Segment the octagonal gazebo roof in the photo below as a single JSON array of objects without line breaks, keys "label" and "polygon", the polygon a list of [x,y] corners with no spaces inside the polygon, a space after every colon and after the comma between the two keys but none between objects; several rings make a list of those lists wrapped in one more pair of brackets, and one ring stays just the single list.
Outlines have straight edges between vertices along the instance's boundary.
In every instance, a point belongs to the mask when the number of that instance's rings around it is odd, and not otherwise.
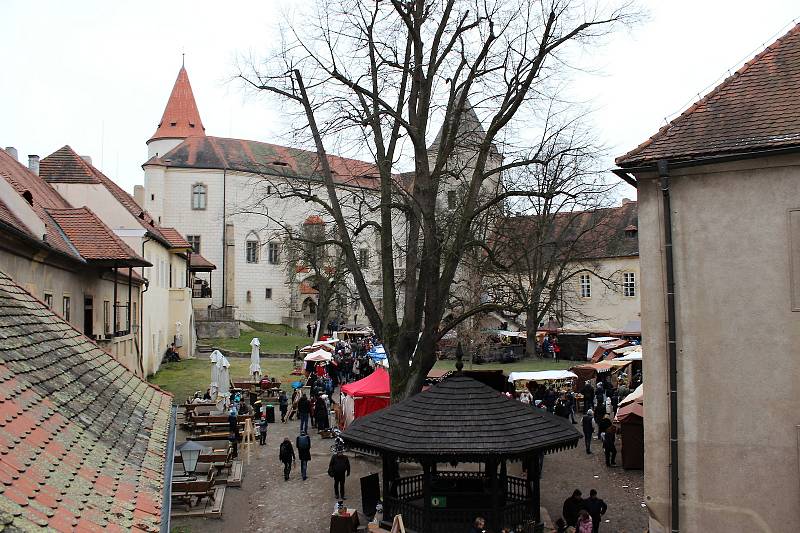
[{"label": "octagonal gazebo roof", "polygon": [[341,436],[351,448],[371,453],[391,453],[405,459],[434,458],[445,460],[480,460],[490,456],[518,459],[538,451],[549,452],[576,446],[581,436],[571,423],[564,419],[509,398],[471,378],[456,374],[429,389],[403,401],[354,421]]}]

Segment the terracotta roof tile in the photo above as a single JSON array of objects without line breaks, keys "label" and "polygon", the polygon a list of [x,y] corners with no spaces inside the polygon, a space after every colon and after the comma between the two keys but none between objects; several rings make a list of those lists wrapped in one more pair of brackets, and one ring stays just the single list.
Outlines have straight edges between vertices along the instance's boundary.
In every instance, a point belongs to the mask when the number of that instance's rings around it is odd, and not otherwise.
[{"label": "terracotta roof tile", "polygon": [[616,159],[618,165],[625,167],[647,165],[661,159],[685,160],[727,154],[752,152],[757,150],[800,147],[800,102],[797,97],[800,92],[800,24],[798,24],[675,119],[638,147]]},{"label": "terracotta roof tile", "polygon": [[119,261],[124,262],[130,266],[153,266],[142,258],[101,221],[87,206],[82,208],[58,209],[48,209],[47,211],[56,222],[85,259],[92,261]]},{"label": "terracotta roof tile", "polygon": [[206,271],[211,270],[215,270],[216,266],[211,262],[198,253],[192,252],[190,256],[190,270]]},{"label": "terracotta roof tile", "polygon": [[41,161],[40,162],[40,176],[50,183],[99,183],[99,181],[92,171],[88,163],[68,146],[64,146]]},{"label": "terracotta roof tile", "polygon": [[305,282],[301,282],[299,285],[299,290],[300,294],[318,294],[318,290],[314,289],[312,286]]},{"label": "terracotta roof tile", "polygon": [[[171,397],[137,377],[0,272],[0,380],[3,384],[0,395],[0,477],[4,483],[0,498],[0,520],[12,529],[31,530],[37,526],[60,531],[78,530],[99,531],[112,525],[127,530],[158,531],[161,522],[163,478],[169,424]],[[108,480],[119,480],[118,486]]]},{"label": "terracotta roof tile", "polygon": [[174,228],[164,227],[163,226],[158,229],[164,237],[165,237],[172,247],[179,248],[191,248],[191,244]]},{"label": "terracotta roof tile", "polygon": [[320,216],[316,215],[312,215],[308,217],[307,217],[304,222],[305,225],[324,225],[325,223],[324,221]]},{"label": "terracotta roof tile", "polygon": [[184,138],[192,136],[205,136],[205,130],[200,117],[186,69],[181,67],[161,120],[156,131],[150,140],[169,138]]},{"label": "terracotta roof tile", "polygon": [[[320,179],[319,160],[315,152],[255,141],[206,136],[188,138],[182,143],[159,158],[154,158],[144,164],[153,164],[179,168],[223,169],[250,173],[272,175],[283,178],[293,178]],[[337,156],[329,155],[328,159],[337,184],[362,188],[375,189],[379,187],[379,173],[376,164]]]}]

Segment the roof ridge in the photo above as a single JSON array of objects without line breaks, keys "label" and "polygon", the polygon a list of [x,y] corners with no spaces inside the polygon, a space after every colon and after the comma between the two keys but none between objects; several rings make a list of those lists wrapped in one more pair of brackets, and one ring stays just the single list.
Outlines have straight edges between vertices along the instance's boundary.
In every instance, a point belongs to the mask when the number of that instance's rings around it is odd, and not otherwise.
[{"label": "roof ridge", "polygon": [[753,65],[758,63],[765,55],[773,51],[789,37],[800,31],[800,21],[785,33],[745,63],[732,74],[723,80],[704,96],[690,105],[686,110],[663,126],[653,135],[633,149],[615,159],[615,163],[619,165],[639,154],[648,147],[665,136],[668,131],[689,117],[700,107],[708,103],[710,99],[719,94],[735,81],[741,78]]}]

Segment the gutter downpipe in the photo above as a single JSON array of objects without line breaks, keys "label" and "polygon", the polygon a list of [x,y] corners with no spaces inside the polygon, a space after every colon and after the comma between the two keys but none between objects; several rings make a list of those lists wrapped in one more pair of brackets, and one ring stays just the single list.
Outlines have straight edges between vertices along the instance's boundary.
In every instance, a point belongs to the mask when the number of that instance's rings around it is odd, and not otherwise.
[{"label": "gutter downpipe", "polygon": [[160,533],[170,533],[171,519],[171,482],[173,474],[176,434],[176,418],[177,406],[170,406],[170,420],[166,450],[166,454],[164,470],[164,483]]},{"label": "gutter downpipe", "polygon": [[222,246],[223,244],[221,259],[222,257],[222,308],[226,307],[227,302],[226,285],[226,275],[225,271],[227,266],[225,261],[227,249],[226,230],[226,169],[223,169],[223,206],[222,229]]},{"label": "gutter downpipe", "polygon": [[[139,323],[140,350],[139,357],[139,365],[142,376],[146,378],[143,363],[145,347],[144,343],[143,334],[144,298],[144,293],[146,293],[149,288],[149,282],[145,275],[145,268],[143,265],[142,270],[142,276],[144,288],[140,293],[139,314],[140,314]],[[141,258],[145,258],[145,244],[152,239],[145,234],[142,244]]]},{"label": "gutter downpipe", "polygon": [[674,268],[671,214],[670,180],[668,161],[659,159],[657,166],[662,194],[665,255],[666,265],[667,320],[668,338],[668,362],[670,405],[669,417],[670,429],[670,471],[671,527],[672,533],[679,533],[680,508],[678,438],[678,403],[677,380],[677,355]]}]

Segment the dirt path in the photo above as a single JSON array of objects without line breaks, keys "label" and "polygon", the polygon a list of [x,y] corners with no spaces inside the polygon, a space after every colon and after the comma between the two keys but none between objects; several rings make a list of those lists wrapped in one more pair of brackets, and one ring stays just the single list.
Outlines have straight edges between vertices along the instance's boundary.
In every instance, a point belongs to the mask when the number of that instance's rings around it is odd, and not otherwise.
[{"label": "dirt path", "polygon": [[[309,478],[304,482],[300,478],[299,462],[292,472],[290,481],[284,481],[282,465],[278,459],[278,446],[285,436],[293,441],[299,432],[299,422],[292,421],[285,424],[278,423],[270,425],[266,446],[254,445],[249,453],[243,449],[244,475],[242,488],[227,488],[223,511],[221,520],[200,518],[173,520],[173,526],[184,532],[199,533],[236,532],[324,533],[328,531],[331,513],[335,503],[332,480],[327,474],[331,441],[319,437],[312,431],[312,460],[309,464]],[[546,456],[541,486],[542,504],[554,520],[559,517],[564,499],[577,487],[587,496],[590,489],[594,487],[610,507],[600,530],[606,533],[640,533],[647,530],[647,512],[643,506],[643,476],[641,471],[625,471],[619,467],[609,469],[605,467],[599,442],[594,440],[592,455],[587,455],[582,447]],[[352,471],[346,486],[348,507],[361,509],[359,477],[380,471],[379,460],[350,455]]]}]

